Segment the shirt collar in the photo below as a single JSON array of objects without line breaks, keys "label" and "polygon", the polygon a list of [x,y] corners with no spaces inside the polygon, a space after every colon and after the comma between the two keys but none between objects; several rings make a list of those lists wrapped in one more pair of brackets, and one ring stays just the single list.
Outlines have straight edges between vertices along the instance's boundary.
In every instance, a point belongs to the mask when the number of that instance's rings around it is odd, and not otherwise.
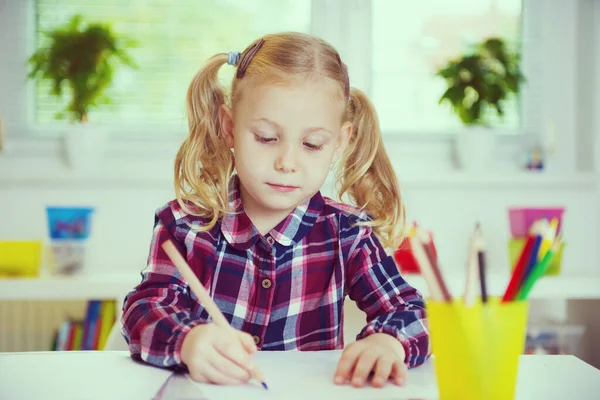
[{"label": "shirt collar", "polygon": [[[245,212],[242,204],[239,183],[239,177],[235,175],[230,179],[229,194],[229,208],[232,212],[223,216],[221,223],[221,231],[225,238],[232,246],[242,249],[247,249],[254,245],[258,239],[262,236]],[[293,245],[297,243],[305,236],[321,214],[325,203],[321,193],[317,192],[313,197],[298,206],[282,221],[274,228],[268,234],[281,245],[286,246]]]}]

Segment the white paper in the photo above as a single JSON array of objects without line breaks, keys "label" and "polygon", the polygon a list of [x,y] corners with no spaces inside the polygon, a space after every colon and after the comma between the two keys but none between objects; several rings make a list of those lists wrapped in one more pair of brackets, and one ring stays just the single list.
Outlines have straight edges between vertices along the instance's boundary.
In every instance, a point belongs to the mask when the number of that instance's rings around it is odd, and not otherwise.
[{"label": "white paper", "polygon": [[430,362],[409,371],[406,385],[401,387],[397,386],[390,382],[382,388],[375,388],[367,384],[362,388],[355,388],[350,385],[336,385],[333,381],[341,351],[320,351],[310,352],[288,351],[277,352],[269,351],[255,353],[254,358],[264,375],[270,389],[266,390],[257,383],[250,383],[245,385],[228,386],[194,383],[201,390],[203,397],[209,400],[224,400],[241,399],[245,400],[262,399],[295,400],[293,399],[312,400],[341,398],[345,400],[359,399],[386,400],[399,399],[437,399],[437,390],[434,371]]}]

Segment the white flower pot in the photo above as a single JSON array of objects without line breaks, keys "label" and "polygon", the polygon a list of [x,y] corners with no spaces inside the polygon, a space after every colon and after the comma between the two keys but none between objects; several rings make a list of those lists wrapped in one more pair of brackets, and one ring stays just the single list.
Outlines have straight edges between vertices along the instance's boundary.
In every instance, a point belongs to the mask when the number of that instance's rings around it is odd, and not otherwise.
[{"label": "white flower pot", "polygon": [[457,134],[455,144],[456,155],[459,168],[468,171],[473,171],[488,170],[492,168],[494,161],[494,156],[496,145],[496,137],[494,129],[479,126],[466,127]]},{"label": "white flower pot", "polygon": [[72,125],[65,131],[64,142],[65,154],[69,165],[74,169],[89,169],[100,164],[105,154],[107,143],[107,130],[89,123],[78,123]]}]

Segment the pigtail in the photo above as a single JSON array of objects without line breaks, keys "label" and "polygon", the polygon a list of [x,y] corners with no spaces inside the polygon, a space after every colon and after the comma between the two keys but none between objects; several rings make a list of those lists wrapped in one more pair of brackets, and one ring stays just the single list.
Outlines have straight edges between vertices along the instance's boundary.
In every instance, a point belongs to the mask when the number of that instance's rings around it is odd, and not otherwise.
[{"label": "pigtail", "polygon": [[207,63],[194,77],[188,89],[187,96],[187,111],[189,130],[189,135],[182,144],[176,155],[175,166],[175,189],[177,200],[185,212],[205,218],[208,222],[202,226],[200,230],[210,230],[222,215],[228,212],[228,185],[234,169],[233,154],[225,144],[219,122],[219,109],[225,102],[225,95],[218,81],[218,72],[220,67],[227,62],[228,58],[227,54],[219,54],[209,59]]},{"label": "pigtail", "polygon": [[372,220],[361,224],[371,226],[373,230],[385,247],[394,248],[401,242],[403,234],[405,219],[405,209],[401,196],[398,181],[384,146],[377,116],[375,109],[366,95],[360,90],[351,88],[346,114],[346,119],[352,123],[352,131],[348,144],[340,162],[340,166],[337,170],[337,182],[339,186],[339,199],[347,194],[355,205],[366,211]]}]

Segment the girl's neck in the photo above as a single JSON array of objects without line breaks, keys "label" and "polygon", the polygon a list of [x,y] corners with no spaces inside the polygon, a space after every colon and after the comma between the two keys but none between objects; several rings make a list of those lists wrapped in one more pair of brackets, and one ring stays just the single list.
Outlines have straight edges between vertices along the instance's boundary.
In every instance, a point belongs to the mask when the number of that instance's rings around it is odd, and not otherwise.
[{"label": "girl's neck", "polygon": [[270,232],[282,221],[289,215],[289,212],[283,213],[284,212],[270,213],[253,213],[246,210],[246,213],[254,225],[260,233],[264,236]]},{"label": "girl's neck", "polygon": [[257,229],[263,236],[267,234],[289,215],[294,209],[286,210],[274,210],[265,208],[255,202],[245,191],[241,186],[240,191],[241,199],[244,206],[244,211]]}]

